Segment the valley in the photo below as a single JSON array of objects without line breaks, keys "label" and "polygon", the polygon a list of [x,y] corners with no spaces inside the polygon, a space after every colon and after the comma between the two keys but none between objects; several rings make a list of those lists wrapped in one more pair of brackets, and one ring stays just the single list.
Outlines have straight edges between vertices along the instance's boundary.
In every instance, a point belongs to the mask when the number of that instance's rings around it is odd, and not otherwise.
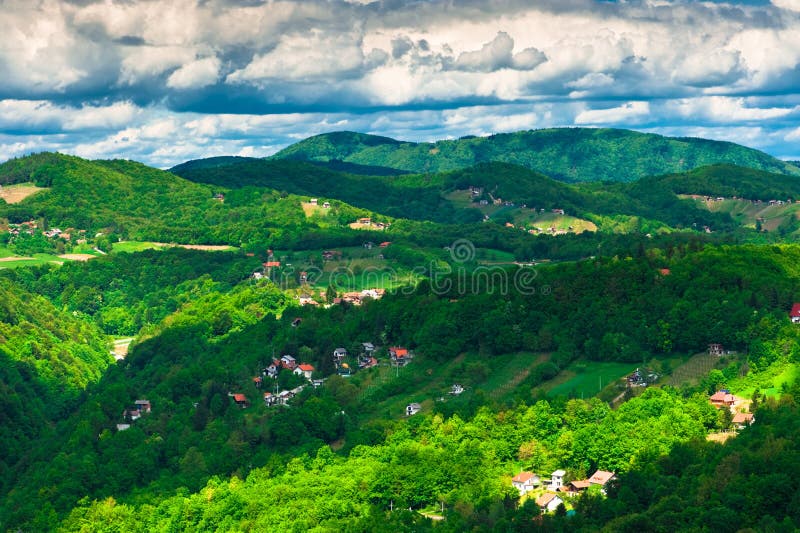
[{"label": "valley", "polygon": [[[800,348],[800,227],[796,214],[800,185],[798,168],[742,146],[613,130],[564,129],[415,144],[347,132],[311,137],[266,159],[236,157],[189,161],[167,172],[126,160],[95,161],[54,153],[37,154],[0,164],[3,195],[0,199],[0,403],[0,441],[7,451],[0,460],[0,523],[3,529],[79,531],[87,524],[109,523],[124,531],[180,530],[347,531],[633,530],[644,520],[666,529],[676,520],[694,529],[709,521],[708,506],[757,530],[767,515],[779,522],[793,519],[797,497],[752,501],[745,509],[736,498],[713,487],[722,479],[760,495],[796,474]],[[527,472],[541,481],[523,490],[513,482]],[[589,482],[607,471],[612,481]]]}]

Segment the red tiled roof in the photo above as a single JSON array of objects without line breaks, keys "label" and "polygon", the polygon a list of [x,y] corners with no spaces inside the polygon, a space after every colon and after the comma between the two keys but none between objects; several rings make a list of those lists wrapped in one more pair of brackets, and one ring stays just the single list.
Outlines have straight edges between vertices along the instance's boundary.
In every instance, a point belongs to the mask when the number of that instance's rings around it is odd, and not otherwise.
[{"label": "red tiled roof", "polygon": [[794,303],[790,312],[790,317],[800,317],[800,303]]},{"label": "red tiled roof", "polygon": [[553,499],[557,497],[556,493],[546,493],[536,499],[536,504],[541,507],[548,505]]},{"label": "red tiled roof", "polygon": [[737,413],[733,416],[732,421],[735,424],[739,424],[747,422],[747,423],[751,423],[753,419],[753,413]]},{"label": "red tiled roof", "polygon": [[313,366],[309,364],[303,363],[297,367],[303,371],[314,371],[314,367]]},{"label": "red tiled roof", "polygon": [[671,274],[671,270],[668,268],[663,268],[659,270],[660,274],[664,276],[667,276]]},{"label": "red tiled roof", "polygon": [[735,403],[735,396],[731,394],[724,391],[718,391],[708,399],[713,403]]},{"label": "red tiled roof", "polygon": [[570,482],[569,485],[573,486],[574,488],[579,490],[588,488],[591,484],[589,480],[585,480],[575,480]]},{"label": "red tiled roof", "polygon": [[234,394],[233,397],[235,402],[239,403],[240,402],[246,402],[247,400],[245,395],[243,394]]},{"label": "red tiled roof", "polygon": [[598,470],[588,479],[589,483],[595,484],[604,485],[612,478],[615,476],[613,472]]},{"label": "red tiled roof", "polygon": [[408,350],[406,348],[398,347],[392,347],[388,350],[393,353],[394,353],[395,357],[404,357],[408,354]]},{"label": "red tiled roof", "polygon": [[280,267],[280,262],[278,261],[268,261],[263,264],[263,266],[268,268],[275,267]]},{"label": "red tiled roof", "polygon": [[517,475],[512,478],[512,482],[524,483],[528,481],[533,478],[535,474],[531,472],[527,472],[523,471]]}]

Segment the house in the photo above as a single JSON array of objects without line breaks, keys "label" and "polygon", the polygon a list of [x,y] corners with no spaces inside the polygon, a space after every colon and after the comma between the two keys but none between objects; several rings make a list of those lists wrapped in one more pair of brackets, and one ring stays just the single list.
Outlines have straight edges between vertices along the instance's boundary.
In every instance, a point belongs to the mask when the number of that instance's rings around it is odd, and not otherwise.
[{"label": "house", "polygon": [[312,374],[315,370],[313,366],[307,363],[302,363],[296,367],[293,372],[296,375],[301,375],[310,380]]},{"label": "house", "polygon": [[721,408],[729,408],[734,405],[736,400],[735,396],[731,394],[728,390],[723,389],[710,396],[709,400],[714,407]]},{"label": "house", "polygon": [[131,407],[124,410],[122,414],[124,420],[135,421],[141,417],[141,413],[139,409],[135,407]]},{"label": "house", "polygon": [[275,403],[279,405],[287,405],[288,401],[292,399],[294,395],[291,391],[283,390],[277,396]]},{"label": "house", "polygon": [[555,490],[559,489],[560,487],[564,485],[564,477],[566,474],[565,470],[560,469],[555,471],[551,474],[551,478],[550,489]]},{"label": "house", "polygon": [[327,209],[331,207],[331,204],[327,201],[323,203],[323,208]]},{"label": "house", "polygon": [[565,213],[566,212],[562,209],[552,209],[552,213],[555,214],[564,215]]},{"label": "house", "polygon": [[301,284],[306,283],[307,283],[308,279],[308,276],[306,271],[301,271],[299,274],[299,281]]},{"label": "house", "polygon": [[542,513],[554,512],[559,505],[563,503],[563,501],[557,494],[551,493],[546,493],[535,500],[537,505],[541,509]]},{"label": "house", "polygon": [[348,353],[346,349],[339,347],[341,348],[336,348],[333,353],[333,358],[335,363],[339,363],[344,359],[347,357]]},{"label": "house", "polygon": [[406,348],[400,347],[390,347],[389,352],[390,358],[392,363],[397,366],[405,366],[410,360],[412,356]]},{"label": "house", "polygon": [[371,218],[366,217],[364,218],[360,218],[358,219],[358,223],[364,225],[370,225],[371,223]]},{"label": "house", "polygon": [[736,429],[740,430],[750,425],[754,422],[754,415],[751,413],[743,413],[739,412],[734,414],[732,421],[733,424]]},{"label": "house", "polygon": [[117,423],[116,426],[117,431],[123,431],[128,429],[132,426],[130,424],[124,423]]},{"label": "house", "polygon": [[367,369],[372,367],[377,366],[378,362],[376,358],[371,356],[362,355],[359,356],[358,363],[360,369]]},{"label": "house", "polygon": [[290,355],[283,355],[280,360],[281,366],[286,369],[293,370],[297,367],[297,363],[295,359]]},{"label": "house", "polygon": [[418,403],[411,403],[406,406],[406,416],[411,416],[417,414],[421,409],[421,405]]},{"label": "house", "polygon": [[579,493],[587,489],[591,484],[589,480],[574,480],[561,487],[561,489],[567,488],[566,492],[573,494]]},{"label": "house", "polygon": [[615,474],[613,472],[598,470],[587,480],[591,485],[600,485],[601,487],[605,487],[607,483],[611,480],[615,478]]},{"label": "house", "polygon": [[318,205],[318,199],[316,198],[311,198],[309,201],[310,204],[313,205]]},{"label": "house", "polygon": [[340,365],[338,365],[337,370],[337,374],[340,376],[345,377],[349,377],[352,373],[351,369],[348,363],[343,363]]},{"label": "house", "polygon": [[142,400],[136,400],[134,403],[139,410],[141,414],[149,414],[151,411],[151,405],[149,400],[144,399]]},{"label": "house", "polygon": [[261,376],[256,376],[252,378],[253,383],[256,388],[261,388],[263,380]]},{"label": "house", "polygon": [[380,248],[384,248],[388,247],[391,243],[390,241],[383,241],[385,242],[381,242],[379,245]]},{"label": "house", "polygon": [[277,397],[270,392],[264,392],[263,398],[266,406],[271,406],[275,404],[277,400]]},{"label": "house", "polygon": [[342,253],[341,251],[333,250],[326,250],[322,252],[322,256],[323,260],[333,260],[333,259],[341,257]]},{"label": "house", "polygon": [[325,380],[323,379],[315,379],[311,380],[311,383],[314,388],[317,388],[323,385]]},{"label": "house", "polygon": [[382,298],[385,294],[386,290],[381,288],[372,288],[370,289],[365,289],[361,291],[360,296],[362,299],[367,297],[376,300]]},{"label": "house", "polygon": [[800,322],[800,303],[794,303],[790,312],[790,316],[791,322],[796,324]]},{"label": "house", "polygon": [[372,355],[375,350],[375,347],[373,343],[369,342],[366,342],[362,343],[362,351],[365,355],[369,356]]},{"label": "house", "polygon": [[452,395],[459,395],[465,391],[464,387],[459,384],[453,384],[451,388],[450,393]]},{"label": "house", "polygon": [[721,356],[724,354],[724,350],[722,345],[717,343],[712,343],[708,345],[708,354],[710,355]]},{"label": "house", "polygon": [[232,395],[233,399],[236,404],[237,405],[242,408],[246,408],[249,404],[249,403],[245,395],[240,393],[235,393],[233,394]]},{"label": "house", "polygon": [[280,261],[267,261],[263,263],[264,268],[279,268],[280,266]]},{"label": "house", "polygon": [[519,492],[521,496],[533,490],[536,486],[540,484],[540,478],[535,473],[523,471],[512,478],[512,484]]},{"label": "house", "polygon": [[279,365],[274,362],[273,363],[264,369],[263,373],[273,379],[277,378],[279,371]]}]

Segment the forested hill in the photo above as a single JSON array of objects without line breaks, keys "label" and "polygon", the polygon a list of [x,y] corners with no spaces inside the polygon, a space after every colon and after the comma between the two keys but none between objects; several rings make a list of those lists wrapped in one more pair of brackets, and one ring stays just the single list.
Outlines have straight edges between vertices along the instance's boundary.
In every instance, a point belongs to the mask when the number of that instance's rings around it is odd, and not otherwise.
[{"label": "forested hill", "polygon": [[[30,440],[52,430],[51,424],[69,412],[75,405],[80,394],[89,383],[96,382],[113,361],[105,337],[97,327],[67,312],[57,309],[45,298],[27,292],[5,279],[0,279],[0,441],[3,445],[0,457],[0,479],[8,480],[8,468],[15,464],[25,452]],[[74,298],[80,298],[80,294],[73,294]]]},{"label": "forested hill", "polygon": [[426,143],[402,142],[392,139],[349,132],[337,132],[315,136],[299,142],[277,153],[273,158],[318,161],[340,160],[351,163],[399,169],[417,173],[455,170],[488,161],[503,161],[527,167],[559,180],[570,182],[593,181],[633,181],[646,176],[680,172],[715,163],[728,163],[773,172],[800,175],[800,168],[756,150],[732,143],[695,138],[673,138],[618,129],[560,128],[491,135],[487,137],[470,137]]},{"label": "forested hill", "polygon": [[43,153],[9,161],[0,166],[0,183],[32,183],[45,189],[13,205],[0,201],[0,217],[14,224],[30,220],[42,220],[50,227],[71,228],[85,231],[89,236],[99,231],[129,239],[174,242],[186,244],[228,244],[237,246],[269,237],[277,238],[286,234],[287,229],[308,226],[299,201],[286,201],[275,191],[266,189],[234,191],[224,197],[224,203],[214,196],[220,189],[186,180],[173,174],[131,161],[91,161],[61,154]]},{"label": "forested hill", "polygon": [[665,187],[675,194],[688,194],[743,198],[761,201],[795,199],[800,198],[800,177],[792,175],[778,174],[726,164],[717,164],[682,173],[645,178],[637,184],[643,189],[651,187]]}]

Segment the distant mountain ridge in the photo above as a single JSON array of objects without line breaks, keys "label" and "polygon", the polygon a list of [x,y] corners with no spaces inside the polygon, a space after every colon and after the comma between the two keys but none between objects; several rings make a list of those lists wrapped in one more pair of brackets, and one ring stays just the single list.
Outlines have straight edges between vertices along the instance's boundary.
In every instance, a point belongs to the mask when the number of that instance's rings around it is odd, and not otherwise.
[{"label": "distant mountain ridge", "polygon": [[497,134],[487,137],[466,137],[456,140],[444,140],[431,143],[404,142],[389,138],[352,132],[334,132],[311,137],[288,147],[274,155],[272,159],[288,159],[323,162],[336,160],[361,165],[398,169],[414,173],[438,172],[456,170],[491,161],[511,163],[528,168],[564,182],[603,181],[630,182],[648,176],[682,172],[707,165],[726,163],[777,173],[800,176],[800,168],[759,151],[729,142],[694,138],[676,138],[621,129],[556,128]]}]

